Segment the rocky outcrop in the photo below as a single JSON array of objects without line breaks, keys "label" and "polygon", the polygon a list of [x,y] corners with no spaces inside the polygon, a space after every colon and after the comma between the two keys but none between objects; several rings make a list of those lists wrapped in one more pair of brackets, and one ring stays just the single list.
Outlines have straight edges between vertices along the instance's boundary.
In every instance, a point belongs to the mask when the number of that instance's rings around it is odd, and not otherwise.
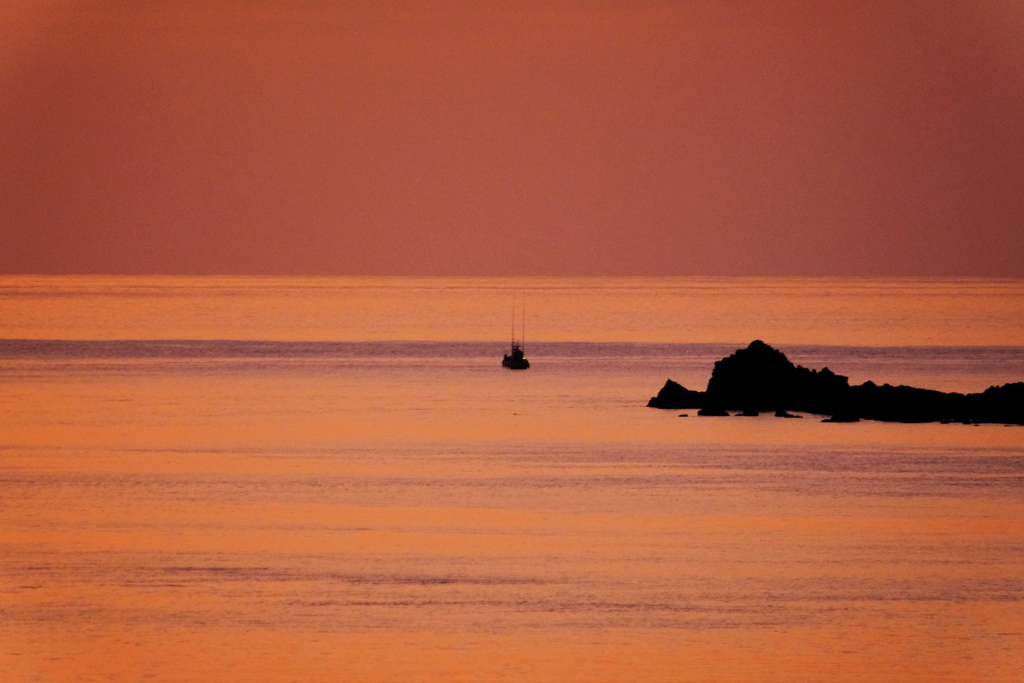
[{"label": "rocky outcrop", "polygon": [[699,415],[719,415],[728,410],[741,411],[751,414],[761,410],[775,411],[776,415],[787,417],[789,410],[830,416],[832,422],[847,422],[865,419],[898,422],[956,422],[1024,424],[1024,382],[994,387],[977,394],[948,393],[905,386],[877,385],[871,381],[851,387],[847,377],[835,374],[826,367],[819,371],[794,365],[783,353],[760,341],[755,341],[716,363],[706,391],[691,391],[670,380],[647,406],[659,408],[700,408]]},{"label": "rocky outcrop", "polygon": [[758,340],[716,363],[705,393],[706,405],[727,409],[794,410],[808,412],[830,413],[841,409],[845,393],[849,389],[848,378],[832,373],[828,368],[818,371],[796,366],[781,352]]},{"label": "rocky outcrop", "polygon": [[703,407],[704,392],[692,391],[669,379],[656,396],[652,397],[647,405],[650,407],[666,409],[686,409]]},{"label": "rocky outcrop", "polygon": [[995,422],[1011,424],[1024,424],[1024,381],[991,387],[980,394],[969,394],[968,417],[972,422]]}]

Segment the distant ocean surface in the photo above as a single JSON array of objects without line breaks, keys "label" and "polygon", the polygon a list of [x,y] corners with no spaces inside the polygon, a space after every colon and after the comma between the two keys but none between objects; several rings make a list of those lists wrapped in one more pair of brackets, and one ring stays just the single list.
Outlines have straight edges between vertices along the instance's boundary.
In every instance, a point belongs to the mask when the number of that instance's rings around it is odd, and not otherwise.
[{"label": "distant ocean surface", "polygon": [[[827,367],[850,378],[968,393],[1024,379],[1024,281],[972,279],[667,278],[663,279],[0,277],[0,681],[338,681],[1020,681],[1024,648],[1024,428],[995,425],[822,424],[819,418],[698,418],[644,407],[668,378],[703,390],[716,360],[759,338],[808,368]],[[527,372],[503,371],[514,303],[525,308]]]}]

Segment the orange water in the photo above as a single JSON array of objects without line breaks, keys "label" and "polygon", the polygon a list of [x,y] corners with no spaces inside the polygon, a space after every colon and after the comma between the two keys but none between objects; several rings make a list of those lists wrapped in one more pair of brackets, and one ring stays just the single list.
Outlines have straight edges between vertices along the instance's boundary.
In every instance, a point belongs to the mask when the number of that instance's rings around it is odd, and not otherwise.
[{"label": "orange water", "polygon": [[603,341],[697,343],[746,343],[757,337],[773,344],[814,344],[873,346],[940,345],[955,346],[1024,345],[1024,280],[944,279],[702,278],[519,278],[339,278],[15,277],[0,277],[0,318],[4,337],[44,339],[218,339],[331,340],[505,340],[509,335],[512,299],[526,304],[528,341]]},{"label": "orange water", "polygon": [[[41,353],[0,344],[0,681],[317,681],[1019,681],[1024,652],[1024,427],[822,423],[818,419],[698,418],[642,407],[668,375],[700,387],[718,350],[538,344],[525,374],[500,369],[511,290],[525,291],[536,339],[550,341],[743,342],[756,337],[877,379],[885,373],[951,388],[1022,380],[1022,284],[990,281],[623,281],[43,279],[0,279],[0,339],[227,339],[372,341],[366,348],[320,347],[296,357],[287,343],[249,357],[217,341],[155,358],[146,344],[98,352],[74,344]],[[394,345],[389,339],[495,340],[449,352],[427,344]],[[954,345],[943,351],[850,347]]]}]

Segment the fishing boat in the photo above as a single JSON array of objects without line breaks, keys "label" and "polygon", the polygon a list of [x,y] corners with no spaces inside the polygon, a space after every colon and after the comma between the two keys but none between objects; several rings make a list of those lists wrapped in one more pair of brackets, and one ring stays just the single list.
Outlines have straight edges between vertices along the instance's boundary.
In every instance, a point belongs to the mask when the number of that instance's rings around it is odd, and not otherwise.
[{"label": "fishing boat", "polygon": [[520,344],[513,342],[511,349],[511,354],[504,355],[502,363],[503,367],[514,370],[522,370],[530,368],[530,362],[524,357],[524,352]]},{"label": "fishing boat", "polygon": [[530,368],[530,363],[525,357],[525,304],[523,305],[522,320],[522,334],[521,341],[517,341],[515,337],[515,303],[513,300],[512,319],[512,330],[511,353],[503,356],[502,367],[513,370],[524,370]]}]

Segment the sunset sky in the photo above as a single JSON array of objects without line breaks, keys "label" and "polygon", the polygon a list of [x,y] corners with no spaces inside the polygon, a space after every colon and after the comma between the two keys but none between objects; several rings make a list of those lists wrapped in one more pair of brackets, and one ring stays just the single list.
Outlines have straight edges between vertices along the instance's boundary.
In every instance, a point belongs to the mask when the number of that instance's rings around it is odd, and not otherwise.
[{"label": "sunset sky", "polygon": [[150,2],[5,0],[0,8],[0,273],[531,275],[964,275],[1024,277],[1024,4],[1017,0],[911,1],[678,0],[674,1],[482,0],[305,2],[204,0]]}]

